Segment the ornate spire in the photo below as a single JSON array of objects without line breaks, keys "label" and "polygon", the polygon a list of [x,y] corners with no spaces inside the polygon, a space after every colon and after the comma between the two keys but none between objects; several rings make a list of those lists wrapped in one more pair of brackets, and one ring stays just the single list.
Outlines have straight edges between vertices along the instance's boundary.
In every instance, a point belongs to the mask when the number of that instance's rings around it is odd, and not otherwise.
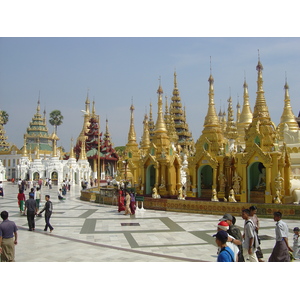
[{"label": "ornate spire", "polygon": [[135,107],[134,109],[133,103],[130,107],[131,114],[130,121],[130,127],[128,135],[128,143],[136,143],[136,134],[134,124],[134,111]]},{"label": "ornate spire", "polygon": [[75,158],[73,146],[73,136],[71,139],[71,147],[70,154],[69,158]]},{"label": "ornate spire", "polygon": [[214,99],[214,90],[213,86],[214,80],[211,72],[208,80],[209,84],[209,91],[208,95],[209,97],[208,110],[207,114],[205,118],[204,127],[201,135],[196,144],[196,151],[203,151],[203,148],[210,153],[215,156],[219,155],[221,149],[225,143],[223,134],[215,108]]},{"label": "ornate spire", "polygon": [[24,143],[22,151],[22,157],[28,157],[26,143],[26,138],[24,138]]},{"label": "ornate spire", "polygon": [[261,147],[262,151],[270,152],[274,151],[274,145],[276,137],[276,130],[274,124],[270,118],[268,109],[264,95],[263,84],[263,80],[262,73],[263,67],[259,59],[256,69],[258,73],[257,86],[257,93],[256,101],[254,109],[253,118],[251,124],[250,124],[245,136],[246,147],[245,151],[247,152],[248,150],[247,148],[251,148],[254,142],[260,147]]},{"label": "ornate spire", "polygon": [[155,125],[154,124],[152,110],[152,103],[150,102],[149,120],[148,124],[150,137],[150,139],[151,141],[154,134]]},{"label": "ornate spire", "polygon": [[163,112],[163,103],[162,98],[163,90],[161,86],[161,84],[160,83],[157,91],[158,97],[158,114],[156,123],[155,128],[155,133],[153,134],[167,133],[166,125],[164,121]]},{"label": "ornate spire", "polygon": [[[207,114],[205,118],[204,127],[211,126],[220,126],[217,114],[216,113],[214,99],[214,79],[212,75],[212,73],[211,72],[208,80],[209,84],[209,94],[208,92],[209,99],[208,110]],[[211,66],[210,68],[210,73],[211,71]]]},{"label": "ornate spire", "polygon": [[147,149],[150,147],[150,137],[148,123],[148,118],[147,114],[145,114],[143,124],[143,134],[141,142],[141,148],[146,150]]},{"label": "ornate spire", "polygon": [[177,85],[177,75],[175,70],[174,75],[174,84],[172,100],[170,107],[170,114],[174,121],[173,121],[177,136],[177,139],[174,134],[172,141],[176,141],[181,147],[183,151],[185,148],[189,148],[194,147],[194,142],[186,120],[185,108],[183,109],[182,110],[182,106],[180,94]]},{"label": "ornate spire", "polygon": [[227,123],[225,137],[231,140],[235,140],[237,137],[237,131],[236,124],[234,121],[232,103],[232,99],[231,96],[228,100],[228,110]]},{"label": "ornate spire", "polygon": [[86,144],[85,140],[82,140],[81,148],[80,157],[79,155],[79,160],[87,160],[86,151]]},{"label": "ornate spire", "polygon": [[260,57],[256,69],[258,73],[257,84],[257,90],[256,94],[257,94],[255,107],[254,108],[253,118],[263,119],[267,119],[270,120],[270,118],[269,113],[264,94],[263,85],[263,77],[262,75],[263,67],[260,61]]},{"label": "ornate spire", "polygon": [[90,114],[90,108],[89,93],[89,89],[87,92],[87,95],[85,103],[85,110],[87,114]]},{"label": "ornate spire", "polygon": [[292,110],[290,98],[289,93],[289,87],[286,80],[284,87],[285,91],[284,107],[283,112],[281,116],[280,124],[278,125],[277,129],[279,133],[279,136],[280,140],[283,140],[283,136],[284,124],[288,124],[289,130],[295,131],[293,130],[299,130],[298,123],[296,122],[295,115],[294,115]]},{"label": "ornate spire", "polygon": [[251,108],[249,103],[249,99],[248,86],[246,82],[246,79],[244,79],[243,90],[244,88],[243,99],[243,106],[239,121],[237,124],[238,138],[239,143],[243,143],[244,142],[245,130],[246,128],[247,130],[252,121],[253,116],[252,113]]},{"label": "ornate spire", "polygon": [[240,118],[241,113],[240,109],[241,107],[239,101],[239,99],[236,106],[237,112],[236,119],[236,123],[238,123]]}]

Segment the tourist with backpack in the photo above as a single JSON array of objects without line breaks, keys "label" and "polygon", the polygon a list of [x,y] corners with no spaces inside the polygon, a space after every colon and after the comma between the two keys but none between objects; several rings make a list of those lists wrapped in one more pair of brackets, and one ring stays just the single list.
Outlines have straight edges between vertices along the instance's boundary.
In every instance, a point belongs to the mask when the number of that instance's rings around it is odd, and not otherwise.
[{"label": "tourist with backpack", "polygon": [[256,254],[257,249],[258,245],[258,240],[257,235],[255,230],[255,226],[253,222],[250,218],[250,210],[245,208],[242,212],[242,217],[245,221],[244,227],[244,231],[243,240],[244,238],[243,245],[243,253],[245,261],[246,262],[258,262],[258,260]]}]

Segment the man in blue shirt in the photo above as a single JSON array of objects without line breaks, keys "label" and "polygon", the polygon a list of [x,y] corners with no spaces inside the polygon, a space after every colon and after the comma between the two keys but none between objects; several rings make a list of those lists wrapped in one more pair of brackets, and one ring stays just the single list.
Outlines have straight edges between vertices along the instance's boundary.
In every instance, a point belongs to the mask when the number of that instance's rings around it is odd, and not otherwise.
[{"label": "man in blue shirt", "polygon": [[233,252],[226,244],[228,237],[228,233],[225,231],[221,230],[220,232],[219,230],[215,236],[216,238],[216,243],[221,249],[218,256],[217,261],[218,262],[234,262],[234,254]]}]

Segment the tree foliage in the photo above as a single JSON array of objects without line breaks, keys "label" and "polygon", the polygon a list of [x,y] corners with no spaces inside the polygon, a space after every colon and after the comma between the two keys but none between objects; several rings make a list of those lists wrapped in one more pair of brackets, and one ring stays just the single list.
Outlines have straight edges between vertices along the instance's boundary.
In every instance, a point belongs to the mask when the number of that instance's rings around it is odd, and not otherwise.
[{"label": "tree foliage", "polygon": [[2,118],[2,124],[0,125],[4,125],[8,123],[7,122],[9,121],[9,114],[5,111],[0,111]]},{"label": "tree foliage", "polygon": [[49,123],[54,126],[55,130],[55,135],[57,132],[57,126],[61,125],[63,123],[63,119],[64,117],[62,115],[60,110],[53,110],[49,115],[50,119],[49,117]]}]

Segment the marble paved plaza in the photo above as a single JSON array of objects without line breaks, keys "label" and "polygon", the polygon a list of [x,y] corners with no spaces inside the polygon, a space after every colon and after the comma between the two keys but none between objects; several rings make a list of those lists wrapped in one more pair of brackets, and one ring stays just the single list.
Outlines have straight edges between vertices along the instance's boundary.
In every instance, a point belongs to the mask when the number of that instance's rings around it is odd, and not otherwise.
[{"label": "marble paved plaza", "polygon": [[[89,203],[79,200],[80,191],[79,187],[73,187],[67,195],[65,201],[57,200],[57,186],[50,190],[46,187],[42,187],[42,195],[50,194],[54,208],[51,223],[54,228],[52,233],[43,231],[45,222],[43,217],[36,217],[36,228],[34,232],[28,231],[27,221],[26,217],[20,215],[17,203],[18,186],[11,183],[4,183],[4,198],[0,198],[0,210],[8,210],[9,218],[15,222],[19,228],[18,235],[18,244],[16,248],[16,262],[23,262],[215,262],[217,257],[216,253],[217,249],[213,236],[221,215],[207,215],[147,210],[138,210],[135,216],[126,216],[118,212],[116,204],[112,206],[94,203]],[[267,261],[275,242],[274,238],[275,234],[274,228],[275,222],[271,219],[264,219],[260,218],[261,225],[260,234],[262,241],[261,245],[264,255],[264,260]],[[288,223],[290,233],[289,240],[292,247],[292,229],[296,226],[300,227],[300,220],[286,220],[282,218]],[[244,220],[237,215],[237,224],[242,229]],[[43,198],[41,207],[46,202]],[[25,193],[28,198],[28,190]]]}]

